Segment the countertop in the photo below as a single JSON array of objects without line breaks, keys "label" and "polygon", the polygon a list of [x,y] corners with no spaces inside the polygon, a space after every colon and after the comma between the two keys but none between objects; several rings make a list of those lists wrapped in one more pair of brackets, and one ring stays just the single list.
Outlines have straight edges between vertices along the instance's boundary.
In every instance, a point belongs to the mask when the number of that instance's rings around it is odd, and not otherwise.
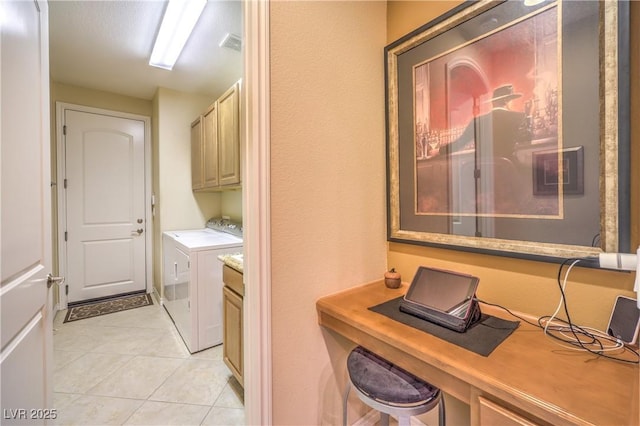
[{"label": "countertop", "polygon": [[243,273],[243,253],[239,252],[241,253],[237,253],[223,254],[218,256],[218,259],[222,261],[226,265],[236,270],[241,273]]},{"label": "countertop", "polygon": [[[537,328],[523,322],[518,329],[487,357],[483,357],[428,334],[371,311],[369,307],[403,295],[409,286],[405,283],[398,289],[387,289],[382,280],[321,298],[317,302],[318,320],[320,325],[376,352],[392,362],[424,379],[471,406],[471,424],[480,424],[480,401],[490,400],[511,410],[539,420],[544,424],[638,425],[638,365],[618,362],[575,351],[564,350]],[[498,309],[483,305],[483,312],[507,319],[514,319]]]}]

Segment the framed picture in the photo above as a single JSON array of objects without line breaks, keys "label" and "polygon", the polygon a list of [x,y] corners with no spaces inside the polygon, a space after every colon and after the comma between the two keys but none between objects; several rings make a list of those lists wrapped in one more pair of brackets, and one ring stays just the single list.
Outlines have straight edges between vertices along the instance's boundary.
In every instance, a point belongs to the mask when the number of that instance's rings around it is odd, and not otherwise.
[{"label": "framed picture", "polygon": [[393,241],[548,260],[590,256],[603,252],[629,251],[629,122],[628,73],[628,4],[624,2],[555,1],[488,1],[468,2],[385,47],[385,65],[387,129],[388,239]]},{"label": "framed picture", "polygon": [[557,151],[543,151],[533,152],[532,164],[533,174],[533,195],[547,195],[558,196],[561,190],[563,194],[574,194],[579,195],[584,194],[584,181],[583,146],[562,150],[560,157]]}]

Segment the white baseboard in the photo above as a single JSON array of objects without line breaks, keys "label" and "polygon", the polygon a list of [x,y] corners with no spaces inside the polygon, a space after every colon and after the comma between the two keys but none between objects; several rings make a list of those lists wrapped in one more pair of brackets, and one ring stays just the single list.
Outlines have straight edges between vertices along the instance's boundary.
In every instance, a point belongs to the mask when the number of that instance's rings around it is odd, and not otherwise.
[{"label": "white baseboard", "polygon": [[158,302],[160,306],[163,306],[165,304],[165,300],[161,298],[157,291],[158,290],[154,287],[153,287],[150,293],[151,293],[153,298]]},{"label": "white baseboard", "polygon": [[53,307],[52,309],[52,313],[51,318],[52,316],[52,323],[58,311],[60,311],[60,306],[57,302]]}]

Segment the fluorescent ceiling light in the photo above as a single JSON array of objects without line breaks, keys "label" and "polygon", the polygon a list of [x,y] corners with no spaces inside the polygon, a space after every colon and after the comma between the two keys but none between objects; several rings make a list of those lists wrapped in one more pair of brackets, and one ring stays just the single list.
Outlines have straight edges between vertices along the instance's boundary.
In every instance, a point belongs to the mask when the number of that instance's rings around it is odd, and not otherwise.
[{"label": "fluorescent ceiling light", "polygon": [[149,65],[169,70],[172,69],[184,46],[200,16],[206,4],[206,0],[169,0],[155,44],[150,58]]}]

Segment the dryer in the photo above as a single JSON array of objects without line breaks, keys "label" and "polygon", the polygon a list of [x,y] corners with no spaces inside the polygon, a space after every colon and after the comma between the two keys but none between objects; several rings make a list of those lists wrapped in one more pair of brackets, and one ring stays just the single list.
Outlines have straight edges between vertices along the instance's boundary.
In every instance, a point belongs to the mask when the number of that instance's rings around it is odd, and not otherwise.
[{"label": "dryer", "polygon": [[222,290],[222,264],[218,259],[219,255],[226,254],[241,253],[243,244],[241,225],[225,219],[211,219],[204,229],[178,230],[163,232],[163,279],[164,291],[163,304],[191,354],[222,343],[223,333]]}]

